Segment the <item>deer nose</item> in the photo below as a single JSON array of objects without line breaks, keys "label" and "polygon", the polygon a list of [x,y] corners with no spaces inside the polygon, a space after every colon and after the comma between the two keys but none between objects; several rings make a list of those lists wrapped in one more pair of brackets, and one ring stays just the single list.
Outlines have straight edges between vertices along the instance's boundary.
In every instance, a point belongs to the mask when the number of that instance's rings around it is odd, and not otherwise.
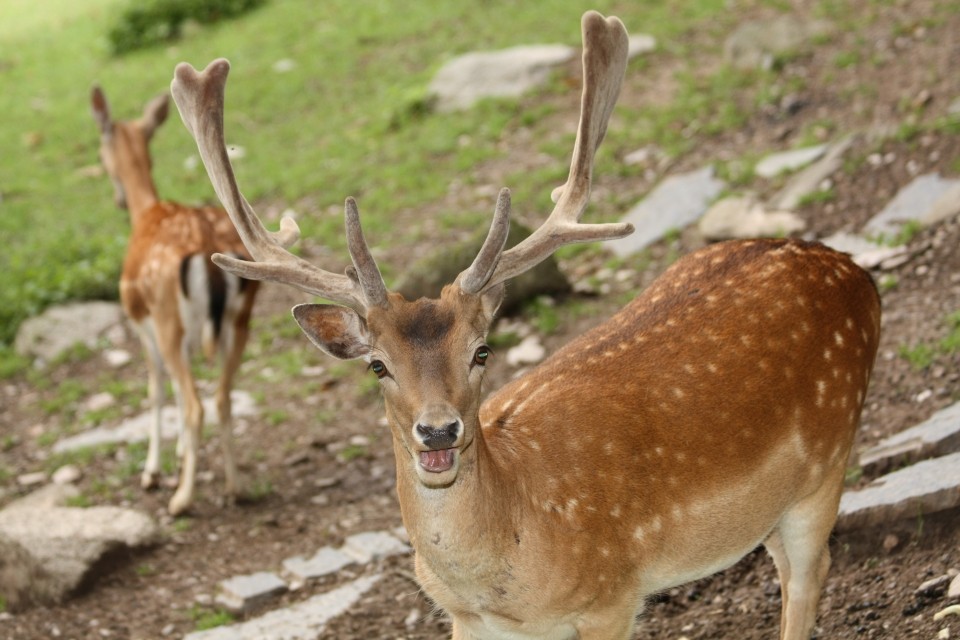
[{"label": "deer nose", "polygon": [[444,449],[453,447],[459,435],[460,429],[460,423],[458,419],[443,426],[437,427],[428,424],[418,423],[415,428],[416,434],[424,446],[431,450]]}]

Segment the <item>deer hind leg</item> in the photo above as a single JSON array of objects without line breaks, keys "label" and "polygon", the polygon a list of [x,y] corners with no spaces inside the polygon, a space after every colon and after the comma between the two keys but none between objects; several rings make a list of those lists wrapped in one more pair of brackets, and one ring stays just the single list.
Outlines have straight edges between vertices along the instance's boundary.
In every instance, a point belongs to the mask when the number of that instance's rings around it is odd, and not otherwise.
[{"label": "deer hind leg", "polygon": [[168,326],[166,331],[157,337],[164,361],[173,380],[180,410],[181,428],[180,480],[177,490],[168,505],[168,510],[173,516],[183,512],[190,506],[193,497],[199,444],[203,422],[203,408],[198,394],[183,340],[183,329],[177,326]]},{"label": "deer hind leg", "polygon": [[773,559],[781,581],[782,603],[780,640],[809,640],[815,624],[818,605],[823,585],[830,566],[829,537],[835,521],[842,483],[828,480],[814,493],[792,507],[785,514],[764,544]]},{"label": "deer hind leg", "polygon": [[152,415],[149,429],[148,448],[147,456],[141,478],[141,486],[145,489],[158,487],[161,470],[160,454],[161,438],[161,413],[164,400],[164,365],[153,331],[148,320],[136,325],[146,358],[148,373],[148,399]]},{"label": "deer hind leg", "polygon": [[220,345],[221,371],[216,397],[221,444],[224,462],[225,484],[225,491],[228,498],[238,497],[242,492],[242,482],[237,471],[233,435],[231,391],[235,374],[240,365],[248,334],[248,313],[247,316],[223,323]]}]

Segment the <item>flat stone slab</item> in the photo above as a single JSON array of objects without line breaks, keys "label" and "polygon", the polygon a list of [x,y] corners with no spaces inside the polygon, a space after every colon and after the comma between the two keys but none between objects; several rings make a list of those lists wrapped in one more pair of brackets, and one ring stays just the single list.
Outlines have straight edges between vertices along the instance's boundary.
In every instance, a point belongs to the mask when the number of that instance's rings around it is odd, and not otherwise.
[{"label": "flat stone slab", "polygon": [[919,176],[902,188],[886,206],[865,225],[864,233],[892,238],[896,236],[904,223],[915,222],[928,226],[954,215],[960,211],[960,179],[943,178],[937,172]]},{"label": "flat stone slab", "polygon": [[350,564],[357,562],[354,557],[328,546],[320,549],[315,555],[308,559],[298,556],[286,559],[283,563],[284,571],[294,579],[300,582],[305,582],[329,575]]},{"label": "flat stone slab", "polygon": [[766,178],[771,178],[785,172],[791,172],[806,166],[822,157],[828,149],[827,144],[795,149],[769,155],[760,160],[755,167],[754,172],[759,176]]},{"label": "flat stone slab", "polygon": [[[118,443],[130,443],[147,440],[152,419],[152,412],[148,410],[115,426],[105,426],[97,427],[58,441],[53,447],[53,451],[57,453],[83,448]],[[231,394],[233,419],[257,415],[256,403],[251,394],[240,390],[233,390]],[[179,421],[177,409],[173,406],[164,406],[161,411],[161,437],[165,439],[173,439],[179,436]],[[205,422],[209,424],[215,424],[217,416],[214,398],[203,399]]]},{"label": "flat stone slab", "polygon": [[259,572],[249,575],[239,576],[223,581],[219,584],[220,593],[216,596],[216,602],[235,612],[246,611],[276,596],[286,592],[288,588],[286,583],[276,575],[270,572]]},{"label": "flat stone slab", "polygon": [[386,532],[366,532],[350,536],[345,541],[341,551],[354,559],[358,562],[364,564],[376,560],[396,555],[410,553],[410,547],[392,535]]},{"label": "flat stone slab", "polygon": [[872,448],[860,454],[860,465],[867,471],[881,473],[906,463],[912,463],[922,459],[960,451],[960,403],[956,403],[936,413],[927,420],[913,427],[885,439]]},{"label": "flat stone slab", "polygon": [[793,210],[797,208],[805,196],[818,190],[822,182],[829,177],[842,166],[843,156],[855,140],[855,136],[848,136],[829,146],[825,153],[818,161],[791,177],[785,186],[773,198],[768,204],[771,209],[778,210]]},{"label": "flat stone slab", "polygon": [[374,585],[381,579],[382,574],[360,577],[336,589],[313,597],[290,607],[273,611],[241,623],[188,634],[184,640],[315,640],[322,637],[327,623],[345,612],[354,604]]},{"label": "flat stone slab", "polygon": [[15,348],[18,354],[50,361],[77,343],[82,343],[92,348],[103,333],[123,321],[123,313],[119,304],[110,302],[94,301],[50,307],[40,315],[24,321],[19,328],[15,342]]},{"label": "flat stone slab", "polygon": [[492,97],[517,97],[546,82],[552,69],[571,60],[577,52],[569,46],[557,44],[544,44],[513,47],[496,51],[466,53],[451,60],[438,70],[427,89],[436,99],[437,110],[446,112],[470,108],[479,100]]},{"label": "flat stone slab", "polygon": [[859,491],[847,491],[842,495],[836,529],[842,531],[886,523],[905,518],[914,518],[918,516],[952,508],[960,505],[960,452],[924,461],[881,477]]},{"label": "flat stone slab", "polygon": [[632,223],[636,229],[634,233],[626,237],[609,241],[604,244],[619,256],[626,256],[641,250],[660,239],[671,230],[679,230],[696,221],[706,212],[711,201],[719,195],[725,185],[723,181],[715,177],[712,166],[708,166],[696,171],[667,177],[649,194],[622,218],[622,222]]}]

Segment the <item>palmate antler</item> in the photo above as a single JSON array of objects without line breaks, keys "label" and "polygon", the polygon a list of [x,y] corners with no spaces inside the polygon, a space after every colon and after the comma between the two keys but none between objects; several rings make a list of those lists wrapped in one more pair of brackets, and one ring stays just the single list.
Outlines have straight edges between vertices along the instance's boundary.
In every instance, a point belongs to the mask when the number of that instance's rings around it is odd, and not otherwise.
[{"label": "palmate antler", "polygon": [[223,127],[224,93],[230,63],[224,59],[217,59],[199,74],[190,64],[182,63],[176,66],[171,92],[185,125],[197,143],[201,157],[216,192],[255,263],[216,253],[212,258],[219,267],[245,278],[286,283],[304,291],[350,307],[364,316],[369,307],[382,306],[386,303],[386,286],[363,236],[356,204],[352,197],[345,202],[345,220],[348,246],[354,266],[341,275],[323,270],[290,253],[287,249],[299,239],[299,228],[291,218],[284,218],[277,234],[267,231],[250,205],[240,192],[225,147]]},{"label": "palmate antler", "polygon": [[589,201],[594,156],[605,134],[610,115],[619,95],[627,61],[628,37],[622,22],[615,17],[606,18],[594,11],[589,11],[582,17],[583,57],[583,84],[579,125],[567,182],[551,194],[556,206],[544,224],[523,241],[506,252],[502,251],[509,229],[510,198],[508,190],[501,189],[494,218],[488,237],[474,263],[458,277],[461,289],[468,293],[478,293],[531,269],[564,244],[607,240],[623,237],[634,231],[630,223],[584,224],[578,223]]},{"label": "palmate antler", "polygon": [[[346,228],[352,265],[343,276],[323,270],[287,252],[299,237],[299,229],[293,219],[282,219],[279,233],[268,232],[238,189],[224,143],[223,126],[224,90],[230,63],[218,58],[200,73],[184,62],[177,66],[171,90],[181,116],[196,141],[213,186],[255,262],[249,262],[218,254],[213,257],[215,264],[244,278],[282,282],[349,307],[364,316],[369,307],[385,305],[387,294],[383,279],[363,237],[355,201],[348,197],[345,208]],[[526,239],[508,251],[503,251],[509,229],[510,197],[508,189],[501,190],[489,235],[472,265],[458,276],[457,282],[463,292],[476,295],[532,268],[564,244],[614,239],[633,233],[629,223],[587,224],[578,223],[589,201],[594,156],[606,132],[609,117],[618,97],[627,61],[628,40],[625,28],[617,17],[606,18],[591,10],[582,17],[584,79],[580,120],[567,182],[552,193],[556,206],[545,223]]]}]

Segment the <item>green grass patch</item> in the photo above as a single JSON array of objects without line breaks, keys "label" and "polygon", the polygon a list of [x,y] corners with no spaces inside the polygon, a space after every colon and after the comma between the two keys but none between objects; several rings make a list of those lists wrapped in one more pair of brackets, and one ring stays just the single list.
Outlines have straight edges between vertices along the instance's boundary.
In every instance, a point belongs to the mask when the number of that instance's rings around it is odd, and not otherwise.
[{"label": "green grass patch", "polygon": [[[183,29],[175,48],[155,47],[113,57],[106,32],[129,6],[148,7],[123,0],[45,1],[8,0],[0,5],[0,64],[5,76],[0,103],[5,125],[0,132],[0,237],[11,239],[0,258],[0,346],[11,344],[19,323],[49,305],[75,299],[114,299],[129,228],[128,213],[114,209],[108,180],[89,171],[97,162],[98,135],[88,109],[91,84],[102,85],[118,118],[137,118],[147,100],[168,88],[175,63],[185,60],[200,68],[221,55],[232,61],[225,125],[227,141],[248,151],[236,164],[237,179],[249,201],[297,208],[304,235],[346,261],[342,223],[343,198],[356,195],[370,242],[374,247],[408,234],[417,238],[418,228],[398,230],[393,223],[399,212],[414,210],[445,195],[451,182],[465,179],[477,164],[500,156],[501,139],[526,126],[541,140],[553,109],[534,99],[488,101],[469,111],[447,114],[433,112],[424,92],[434,72],[450,57],[472,51],[548,41],[580,46],[579,17],[588,7],[621,17],[631,33],[652,33],[672,59],[691,60],[695,52],[683,36],[695,26],[720,35],[737,19],[725,0],[684,0],[672,3],[576,2],[553,0],[519,4],[426,2],[376,4],[331,0],[321,8],[308,0],[275,1],[223,23]],[[613,172],[617,154],[644,140],[659,142],[668,153],[690,148],[699,136],[716,134],[742,124],[746,110],[732,100],[737,89],[775,81],[775,74],[761,76],[724,69],[703,75],[692,62],[680,64],[680,92],[672,104],[641,112],[618,108],[598,160],[597,175]],[[185,163],[197,150],[175,112],[153,141],[153,170],[160,196],[188,203],[215,201],[205,170]],[[556,169],[512,175],[508,185],[532,207],[546,203],[554,178],[568,166],[570,149],[557,147]],[[490,211],[460,211],[450,224],[467,226]],[[576,92],[560,74],[545,92],[566,95]],[[0,353],[0,375],[24,366]],[[640,73],[651,61],[632,61],[628,73]],[[284,72],[274,69],[279,60],[292,60]]]}]

